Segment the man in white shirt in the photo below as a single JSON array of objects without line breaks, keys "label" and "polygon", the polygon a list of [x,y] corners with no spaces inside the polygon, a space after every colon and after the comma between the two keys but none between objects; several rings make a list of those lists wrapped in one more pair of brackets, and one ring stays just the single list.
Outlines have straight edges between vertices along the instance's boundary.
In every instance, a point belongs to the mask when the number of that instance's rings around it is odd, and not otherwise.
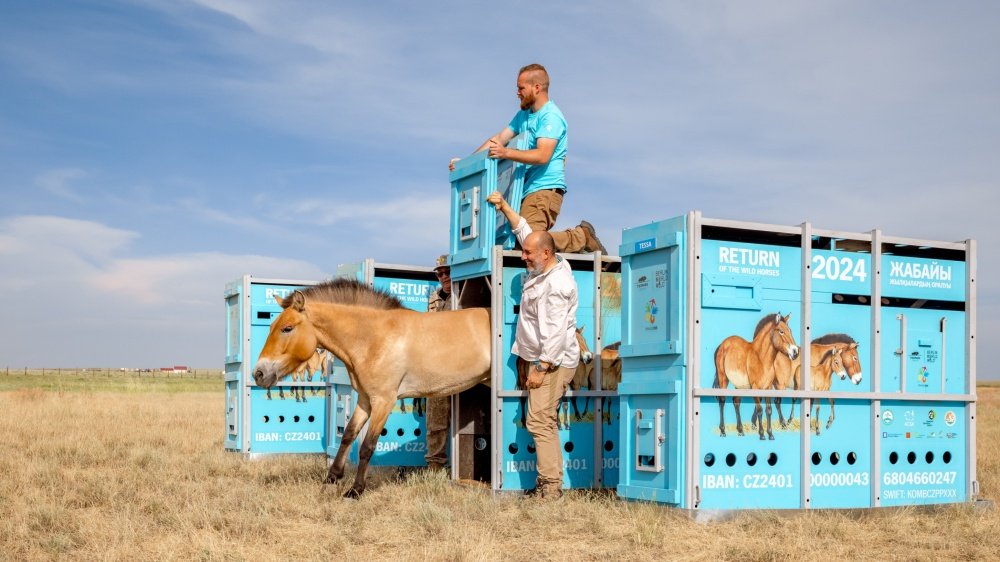
[{"label": "man in white shirt", "polygon": [[538,473],[536,492],[542,499],[557,499],[562,496],[563,464],[562,449],[558,433],[556,408],[576,370],[580,353],[576,337],[577,286],[568,262],[556,254],[553,238],[547,231],[533,232],[527,222],[510,207],[499,192],[494,192],[486,199],[507,216],[522,247],[522,259],[526,262],[527,276],[523,286],[515,340],[511,351],[531,364],[526,383],[528,391],[528,410],[525,427],[535,440]]}]

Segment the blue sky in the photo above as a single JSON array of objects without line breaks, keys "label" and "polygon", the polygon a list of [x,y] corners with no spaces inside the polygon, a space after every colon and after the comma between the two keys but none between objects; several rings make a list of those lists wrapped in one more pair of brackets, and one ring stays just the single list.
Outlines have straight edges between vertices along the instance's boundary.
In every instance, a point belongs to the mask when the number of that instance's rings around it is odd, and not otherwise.
[{"label": "blue sky", "polygon": [[6,297],[0,365],[42,367],[187,365],[221,368],[224,342],[223,285],[243,275],[322,280],[340,265],[371,257],[381,262],[425,265],[447,248],[448,159],[467,153],[504,125],[516,109],[515,70],[528,62],[543,62],[552,72],[551,94],[570,122],[569,192],[559,225],[593,222],[608,247],[617,247],[622,229],[698,209],[712,217],[857,231],[881,228],[887,235],[979,242],[979,356],[999,345],[1000,280],[995,212],[1000,202],[1000,5],[993,2],[511,2],[486,5],[452,2],[267,2],[253,0],[0,2],[0,290]]}]

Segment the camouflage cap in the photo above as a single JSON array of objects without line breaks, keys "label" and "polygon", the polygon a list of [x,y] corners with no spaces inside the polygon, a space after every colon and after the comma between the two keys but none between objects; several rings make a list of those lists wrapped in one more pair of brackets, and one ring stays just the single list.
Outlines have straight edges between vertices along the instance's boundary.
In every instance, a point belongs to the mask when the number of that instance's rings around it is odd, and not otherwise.
[{"label": "camouflage cap", "polygon": [[448,261],[448,256],[449,255],[445,254],[440,256],[436,259],[434,270],[437,270],[441,268],[450,268]]}]

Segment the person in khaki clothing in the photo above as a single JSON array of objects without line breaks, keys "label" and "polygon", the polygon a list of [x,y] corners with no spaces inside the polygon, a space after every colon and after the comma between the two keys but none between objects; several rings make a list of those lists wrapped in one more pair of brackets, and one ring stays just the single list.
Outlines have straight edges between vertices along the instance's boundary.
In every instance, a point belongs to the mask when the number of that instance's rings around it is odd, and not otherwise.
[{"label": "person in khaki clothing", "polygon": [[[554,226],[566,192],[565,165],[568,145],[567,124],[562,112],[548,96],[549,78],[547,70],[541,64],[530,64],[520,69],[516,84],[520,108],[507,126],[484,142],[475,152],[489,150],[489,158],[512,160],[527,165],[524,181],[524,189],[519,215],[524,218],[532,231],[550,231]],[[603,254],[608,253],[597,236],[594,228],[588,221],[581,221],[579,225],[570,229],[551,232],[556,251],[574,253],[599,251]],[[526,134],[528,145],[527,150],[519,150],[505,146],[518,134]],[[449,168],[454,171],[456,159],[452,159]]]},{"label": "person in khaki clothing", "polygon": [[[429,470],[444,470],[448,460],[447,453],[448,430],[451,416],[451,397],[446,397],[427,398],[426,421],[426,443],[427,447],[425,458]],[[447,255],[441,255],[436,261],[434,271],[441,286],[430,294],[428,305],[428,312],[434,312],[452,310],[450,269],[447,263]]]},{"label": "person in khaki clothing", "polygon": [[577,368],[580,352],[576,336],[576,313],[578,305],[578,289],[569,264],[557,254],[553,238],[548,232],[533,232],[525,220],[514,211],[497,191],[486,198],[508,218],[521,245],[527,272],[523,285],[515,339],[511,352],[532,364],[526,383],[528,391],[528,411],[525,426],[535,441],[537,474],[536,495],[546,501],[562,497],[563,458],[558,429],[556,408]]}]

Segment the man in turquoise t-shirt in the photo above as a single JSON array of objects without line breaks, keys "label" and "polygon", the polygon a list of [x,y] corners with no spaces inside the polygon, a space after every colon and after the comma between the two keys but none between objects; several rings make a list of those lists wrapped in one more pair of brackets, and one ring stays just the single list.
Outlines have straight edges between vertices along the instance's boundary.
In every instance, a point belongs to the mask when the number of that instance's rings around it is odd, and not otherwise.
[{"label": "man in turquoise t-shirt", "polygon": [[[549,76],[543,65],[531,64],[520,69],[517,80],[517,93],[521,109],[504,129],[483,143],[475,152],[488,149],[490,158],[513,160],[528,165],[525,175],[524,193],[519,212],[533,231],[550,231],[558,216],[566,189],[565,166],[567,147],[567,125],[562,113],[548,97]],[[551,232],[557,251],[575,253],[582,252],[606,251],[589,222],[581,221],[580,225],[568,230]],[[509,149],[506,144],[515,136],[525,132],[528,143],[528,150]],[[450,168],[454,170],[454,159]]]}]

